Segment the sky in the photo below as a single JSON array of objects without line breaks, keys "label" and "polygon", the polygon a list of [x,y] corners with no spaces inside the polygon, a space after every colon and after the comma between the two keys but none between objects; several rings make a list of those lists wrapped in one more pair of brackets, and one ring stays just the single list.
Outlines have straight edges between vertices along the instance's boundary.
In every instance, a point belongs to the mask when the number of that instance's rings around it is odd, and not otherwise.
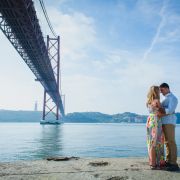
[{"label": "sky", "polygon": [[[51,22],[56,34],[60,35],[61,41],[61,85],[62,93],[66,96],[65,109],[65,113],[78,112],[90,112],[92,111],[113,114],[127,112],[132,112],[140,114],[147,114],[146,101],[146,97],[150,86],[155,85],[159,85],[163,82],[168,83],[172,92],[180,99],[180,60],[180,0],[77,0],[43,0]],[[42,110],[43,94],[43,88],[39,83],[34,81],[35,77],[3,34],[4,33],[0,32],[0,51],[1,55],[0,66],[0,81],[1,85],[0,102],[0,109],[23,110],[33,110],[36,100],[38,103],[38,110]],[[38,17],[44,37],[48,34],[53,36],[48,27],[38,0],[34,1]],[[180,102],[176,110],[180,113]]]}]

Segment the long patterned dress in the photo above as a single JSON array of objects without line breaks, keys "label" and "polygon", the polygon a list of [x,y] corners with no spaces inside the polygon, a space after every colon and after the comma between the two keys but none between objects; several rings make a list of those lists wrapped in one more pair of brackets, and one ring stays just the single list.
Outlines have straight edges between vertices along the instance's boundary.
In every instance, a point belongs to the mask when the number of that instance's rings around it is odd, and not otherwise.
[{"label": "long patterned dress", "polygon": [[148,150],[149,160],[149,164],[152,166],[162,167],[164,164],[165,163],[164,158],[164,136],[162,130],[162,124],[161,119],[156,116],[156,110],[154,110],[150,107],[149,106],[149,111],[150,113],[147,119],[146,128],[147,126],[147,142]]}]

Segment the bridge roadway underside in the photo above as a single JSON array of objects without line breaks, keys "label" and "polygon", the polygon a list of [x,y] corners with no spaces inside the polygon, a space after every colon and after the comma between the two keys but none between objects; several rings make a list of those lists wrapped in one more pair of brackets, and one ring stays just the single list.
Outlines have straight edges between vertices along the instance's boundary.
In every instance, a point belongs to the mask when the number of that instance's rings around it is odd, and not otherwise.
[{"label": "bridge roadway underside", "polygon": [[0,0],[0,28],[11,43],[31,70],[33,72],[37,79],[43,86],[54,102],[60,110],[62,116],[64,116],[64,110],[61,97],[58,88],[57,81],[54,74],[51,63],[49,58],[48,53],[43,37],[37,17],[33,2],[32,0]]}]

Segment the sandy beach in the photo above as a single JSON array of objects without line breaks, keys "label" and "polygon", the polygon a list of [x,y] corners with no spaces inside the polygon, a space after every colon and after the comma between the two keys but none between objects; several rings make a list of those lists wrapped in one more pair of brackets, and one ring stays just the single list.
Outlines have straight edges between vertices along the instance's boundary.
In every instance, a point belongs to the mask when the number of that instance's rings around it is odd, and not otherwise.
[{"label": "sandy beach", "polygon": [[[180,180],[180,172],[169,172],[162,170],[150,170],[147,158],[69,158],[71,159],[58,158],[52,159],[47,160],[23,161],[12,162],[8,163],[0,163],[0,179],[6,180],[11,179],[19,179],[23,180],[30,179],[38,179],[42,180],[46,179],[59,180],[92,180],[96,179],[107,180],[142,180],[146,179],[157,180],[161,179],[162,180]],[[180,165],[180,158],[178,158],[178,162]]]}]

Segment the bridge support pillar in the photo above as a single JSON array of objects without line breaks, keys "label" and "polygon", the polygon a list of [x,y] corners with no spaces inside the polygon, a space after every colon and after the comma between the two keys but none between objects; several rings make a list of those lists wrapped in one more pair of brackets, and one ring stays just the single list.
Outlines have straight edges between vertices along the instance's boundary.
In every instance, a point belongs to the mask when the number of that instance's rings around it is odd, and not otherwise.
[{"label": "bridge support pillar", "polygon": [[[59,35],[57,38],[50,38],[48,35],[47,38],[47,49],[50,61],[51,61],[52,68],[56,79],[57,85],[57,92],[59,92],[60,90],[60,94],[61,96],[61,83],[60,78],[61,74],[60,67],[60,39]],[[48,94],[46,90],[44,88],[44,93],[43,110],[43,115],[42,119],[45,120],[47,117],[49,113],[55,115],[56,119],[57,120],[58,120],[62,117],[61,116],[59,108],[59,105],[54,103],[52,100],[52,99]]]}]

